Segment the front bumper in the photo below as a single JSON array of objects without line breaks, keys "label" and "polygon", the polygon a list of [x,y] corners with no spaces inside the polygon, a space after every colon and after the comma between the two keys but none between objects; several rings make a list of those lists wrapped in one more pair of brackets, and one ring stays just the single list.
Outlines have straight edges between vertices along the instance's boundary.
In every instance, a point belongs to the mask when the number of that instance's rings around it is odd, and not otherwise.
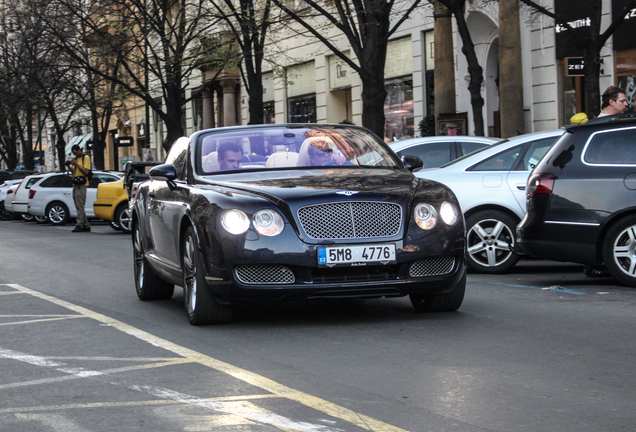
[{"label": "front bumper", "polygon": [[465,257],[462,249],[453,255],[421,258],[411,261],[385,265],[324,268],[294,264],[246,264],[232,265],[224,278],[209,275],[206,279],[217,300],[228,303],[252,301],[262,299],[300,299],[398,297],[414,293],[441,293],[451,291],[465,273]]}]

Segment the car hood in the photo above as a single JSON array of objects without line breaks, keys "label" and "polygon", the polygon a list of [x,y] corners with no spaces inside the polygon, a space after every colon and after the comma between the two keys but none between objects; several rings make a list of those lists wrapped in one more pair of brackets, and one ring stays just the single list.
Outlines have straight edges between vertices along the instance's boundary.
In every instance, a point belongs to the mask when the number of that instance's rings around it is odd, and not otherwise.
[{"label": "car hood", "polygon": [[203,182],[219,187],[235,189],[261,196],[268,199],[277,204],[281,201],[291,203],[295,201],[312,202],[322,202],[326,200],[338,201],[337,197],[357,196],[361,198],[406,203],[410,202],[418,186],[418,180],[410,171],[393,169],[369,169],[323,168],[319,169],[284,171],[268,171],[228,174],[219,174],[202,178]]}]

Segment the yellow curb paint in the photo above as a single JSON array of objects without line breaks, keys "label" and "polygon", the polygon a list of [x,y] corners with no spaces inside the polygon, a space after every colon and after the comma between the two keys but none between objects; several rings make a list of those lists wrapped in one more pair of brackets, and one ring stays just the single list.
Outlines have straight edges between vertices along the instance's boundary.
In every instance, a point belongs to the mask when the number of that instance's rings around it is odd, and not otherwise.
[{"label": "yellow curb paint", "polygon": [[183,357],[192,359],[196,362],[229,375],[244,382],[297,402],[326,414],[343,420],[364,429],[379,432],[408,432],[403,429],[396,427],[311,395],[292,389],[267,378],[246,370],[218,360],[211,357],[160,338],[117,320],[95,312],[85,308],[22,286],[17,284],[6,284],[19,291],[50,302],[68,309],[115,328],[128,335]]}]

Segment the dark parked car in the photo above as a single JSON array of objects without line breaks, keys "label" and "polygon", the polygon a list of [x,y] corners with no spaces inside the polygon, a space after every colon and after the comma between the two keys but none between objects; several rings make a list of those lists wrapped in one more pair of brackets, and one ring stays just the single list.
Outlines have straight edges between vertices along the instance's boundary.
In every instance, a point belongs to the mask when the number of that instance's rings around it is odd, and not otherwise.
[{"label": "dark parked car", "polygon": [[553,260],[576,262],[591,265],[604,265],[617,280],[625,285],[636,286],[636,115],[630,114],[599,118],[582,125],[567,127],[566,132],[545,155],[529,177],[527,189],[527,214],[517,229],[518,245],[528,254]]},{"label": "dark parked car", "polygon": [[25,170],[0,170],[0,184],[7,180],[11,180],[22,179],[29,175],[37,173],[35,171]]},{"label": "dark parked car", "polygon": [[[411,171],[422,165],[421,159],[407,155],[402,161],[380,140],[365,129],[349,125],[297,124],[230,127],[200,131],[173,144],[164,164],[152,168],[149,180],[141,184],[132,204],[135,285],[138,297],[146,300],[172,297],[174,285],[184,286],[187,316],[192,324],[220,323],[232,319],[232,305],[240,302],[269,299],[312,299],[398,297],[408,295],[417,311],[453,311],[460,307],[466,290],[464,225],[458,203],[452,191],[440,183],[415,177]],[[251,156],[239,165],[242,154]]]}]

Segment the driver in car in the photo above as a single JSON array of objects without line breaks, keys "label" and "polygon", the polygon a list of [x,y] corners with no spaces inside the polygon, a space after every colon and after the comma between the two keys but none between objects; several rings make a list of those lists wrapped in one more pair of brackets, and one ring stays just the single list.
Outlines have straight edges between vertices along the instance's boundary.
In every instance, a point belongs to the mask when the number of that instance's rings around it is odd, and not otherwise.
[{"label": "driver in car", "polygon": [[225,143],[221,144],[218,150],[218,161],[220,170],[233,170],[240,169],[241,167],[242,149],[240,145],[235,143]]}]

